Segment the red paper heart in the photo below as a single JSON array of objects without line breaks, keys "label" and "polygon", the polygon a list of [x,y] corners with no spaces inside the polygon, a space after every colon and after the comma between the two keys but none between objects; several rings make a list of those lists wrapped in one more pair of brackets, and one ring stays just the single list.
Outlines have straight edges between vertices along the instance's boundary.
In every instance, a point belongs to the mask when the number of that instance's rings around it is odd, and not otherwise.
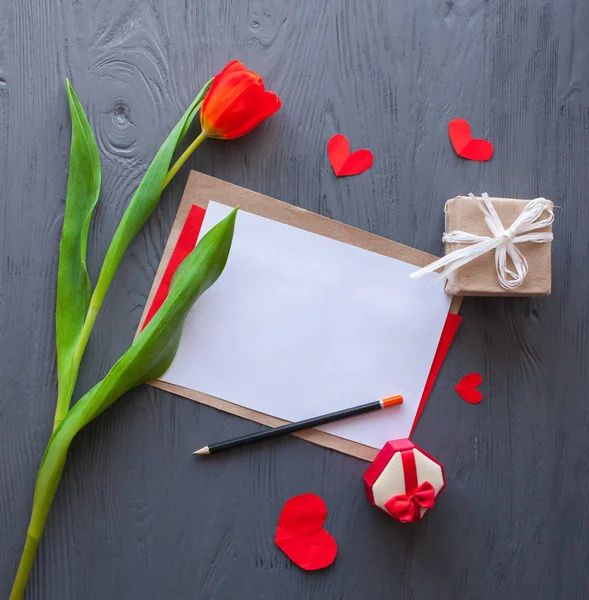
[{"label": "red paper heart", "polygon": [[472,404],[480,403],[483,398],[483,394],[476,388],[482,383],[483,379],[479,373],[470,373],[462,378],[460,382],[455,387],[455,389],[462,399]]},{"label": "red paper heart", "polygon": [[488,140],[482,139],[476,139],[472,137],[470,125],[465,119],[458,118],[451,121],[448,126],[448,130],[449,136],[455,151],[460,156],[467,159],[479,161],[488,161],[493,155],[493,146]]},{"label": "red paper heart", "polygon": [[373,155],[368,149],[360,149],[350,154],[350,145],[348,139],[342,134],[336,134],[328,141],[328,156],[331,164],[336,176],[347,176],[359,174],[367,170],[372,166],[373,160]]},{"label": "red paper heart", "polygon": [[308,493],[293,497],[286,502],[280,514],[275,538],[275,542],[286,555],[304,570],[315,570],[323,568],[331,564],[335,559],[337,552],[337,545],[334,539],[323,527],[327,512],[327,508],[323,500],[317,495]]}]

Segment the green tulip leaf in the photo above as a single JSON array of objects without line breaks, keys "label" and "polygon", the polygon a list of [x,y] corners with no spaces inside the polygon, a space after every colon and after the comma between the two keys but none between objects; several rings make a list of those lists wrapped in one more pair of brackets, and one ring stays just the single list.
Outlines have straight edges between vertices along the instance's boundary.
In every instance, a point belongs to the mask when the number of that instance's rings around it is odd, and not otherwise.
[{"label": "green tulip leaf", "polygon": [[93,211],[98,201],[101,182],[101,171],[97,145],[84,111],[70,83],[66,81],[72,126],[69,175],[68,176],[65,211],[60,248],[57,289],[56,310],[56,341],[58,384],[59,390],[70,389],[70,396],[75,382],[71,380],[70,366],[86,317],[92,292],[92,285],[87,271],[86,258],[88,231]]}]

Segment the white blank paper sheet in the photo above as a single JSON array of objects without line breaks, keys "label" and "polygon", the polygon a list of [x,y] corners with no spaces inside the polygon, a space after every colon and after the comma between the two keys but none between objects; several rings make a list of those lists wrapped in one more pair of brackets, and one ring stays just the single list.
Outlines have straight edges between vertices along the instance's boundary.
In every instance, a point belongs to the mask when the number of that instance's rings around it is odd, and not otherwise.
[{"label": "white blank paper sheet", "polygon": [[[452,299],[443,292],[443,282],[434,285],[428,277],[413,281],[409,277],[415,266],[250,213],[239,211],[229,261],[219,280],[197,302],[187,317],[176,359],[160,379],[292,422],[399,394],[405,398],[402,405],[324,426],[322,430],[379,449],[387,440],[408,437]],[[210,201],[200,236],[229,214],[231,208]]]}]

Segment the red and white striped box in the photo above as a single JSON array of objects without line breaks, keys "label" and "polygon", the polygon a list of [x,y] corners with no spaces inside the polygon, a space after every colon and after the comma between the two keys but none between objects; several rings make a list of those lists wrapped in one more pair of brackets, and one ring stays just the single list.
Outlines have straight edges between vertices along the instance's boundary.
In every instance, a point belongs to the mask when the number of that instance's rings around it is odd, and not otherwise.
[{"label": "red and white striped box", "polygon": [[419,448],[408,439],[400,439],[387,442],[366,471],[364,478],[366,493],[371,503],[391,517],[403,522],[413,522],[421,520],[427,511],[433,507],[437,497],[445,487],[445,479],[443,466],[431,456]]}]

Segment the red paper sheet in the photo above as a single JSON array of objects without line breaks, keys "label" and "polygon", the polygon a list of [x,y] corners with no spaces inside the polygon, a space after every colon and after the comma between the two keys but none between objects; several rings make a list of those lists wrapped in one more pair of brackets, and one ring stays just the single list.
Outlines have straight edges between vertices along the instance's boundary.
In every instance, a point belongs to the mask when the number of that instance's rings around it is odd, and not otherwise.
[{"label": "red paper sheet", "polygon": [[[194,204],[189,213],[162,279],[146,318],[143,327],[145,327],[166,299],[174,272],[182,262],[195,247],[206,212],[206,210]],[[426,383],[410,435],[412,435],[416,425],[432,389],[440,369],[461,321],[461,317],[452,313],[449,313],[443,329],[436,353]]]},{"label": "red paper sheet", "polygon": [[183,261],[195,247],[206,212],[203,208],[193,204],[188,215],[163,277],[144,322],[143,328],[148,324],[167,297],[169,290],[172,278],[176,270]]},{"label": "red paper sheet", "polygon": [[413,433],[417,422],[421,415],[447,353],[450,347],[452,341],[463,318],[453,313],[448,314],[432,364],[420,402],[409,438]]}]

